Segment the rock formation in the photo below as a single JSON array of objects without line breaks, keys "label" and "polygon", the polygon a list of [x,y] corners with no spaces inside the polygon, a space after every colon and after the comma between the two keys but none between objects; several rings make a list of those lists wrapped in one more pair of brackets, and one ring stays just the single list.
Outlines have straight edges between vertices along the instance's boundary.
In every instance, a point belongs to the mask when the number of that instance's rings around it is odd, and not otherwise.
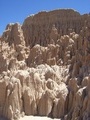
[{"label": "rock formation", "polygon": [[0,38],[0,90],[1,88],[0,95],[0,119],[5,118],[9,120],[18,120],[21,116],[28,115],[47,116],[53,118],[58,118],[62,120],[90,120],[90,99],[89,101],[90,95],[90,15],[86,14],[85,15],[81,15],[77,12],[73,10],[69,9],[65,10],[56,10],[48,12],[41,12],[33,16],[26,18],[22,26],[18,23],[12,24],[8,24],[5,30]]}]

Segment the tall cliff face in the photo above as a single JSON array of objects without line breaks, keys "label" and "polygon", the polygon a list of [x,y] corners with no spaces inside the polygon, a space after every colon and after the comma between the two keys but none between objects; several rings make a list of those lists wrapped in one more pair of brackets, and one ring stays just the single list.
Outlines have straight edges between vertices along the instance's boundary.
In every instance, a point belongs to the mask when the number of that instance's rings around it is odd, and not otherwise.
[{"label": "tall cliff face", "polygon": [[0,90],[1,88],[0,95],[0,117],[6,118],[10,120],[14,120],[18,119],[25,114],[26,115],[30,115],[47,116],[55,118],[60,118],[66,120],[86,120],[90,119],[90,99],[89,101],[90,95],[90,15],[81,15],[73,10],[54,10],[56,11],[45,12],[41,12],[33,16],[27,17],[22,26],[18,23],[12,24],[7,25],[6,29],[0,38]]},{"label": "tall cliff face", "polygon": [[69,34],[70,30],[71,29],[77,33],[79,33],[82,28],[82,27],[84,24],[85,20],[87,20],[87,18],[90,22],[90,17],[87,16],[89,15],[81,15],[77,12],[73,10],[69,9],[65,10],[58,10],[47,12],[41,12],[33,16],[31,16],[25,19],[24,24],[23,22],[22,29],[23,29],[26,43],[26,45],[30,45],[31,47],[35,45],[35,44],[39,44],[43,46],[46,46],[49,42],[50,44],[50,36],[51,30],[54,24],[56,28],[59,35],[58,38],[62,35]]}]

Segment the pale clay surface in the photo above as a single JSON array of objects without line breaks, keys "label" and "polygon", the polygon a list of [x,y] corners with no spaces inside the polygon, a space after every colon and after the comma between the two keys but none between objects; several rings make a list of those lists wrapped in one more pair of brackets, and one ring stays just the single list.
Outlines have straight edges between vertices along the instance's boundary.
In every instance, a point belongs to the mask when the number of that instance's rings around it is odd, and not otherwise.
[{"label": "pale clay surface", "polygon": [[[8,24],[5,30],[0,38],[0,117],[6,118],[10,120],[36,120],[34,119],[50,120],[50,117],[53,118],[68,120],[90,120],[90,110],[90,15],[81,15],[77,12],[70,9],[66,10],[56,10],[48,12],[41,12],[33,16],[26,18],[22,26],[18,23]],[[34,116],[47,116],[45,117],[32,117]]]},{"label": "pale clay surface", "polygon": [[46,117],[40,117],[36,116],[38,117],[32,116],[25,116],[25,117],[18,119],[21,120],[61,120],[59,119],[53,119]]}]

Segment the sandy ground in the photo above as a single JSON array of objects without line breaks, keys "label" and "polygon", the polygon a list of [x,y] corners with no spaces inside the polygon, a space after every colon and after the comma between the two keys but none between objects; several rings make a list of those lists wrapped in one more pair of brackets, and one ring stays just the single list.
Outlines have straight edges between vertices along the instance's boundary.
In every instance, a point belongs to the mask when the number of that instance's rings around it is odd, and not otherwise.
[{"label": "sandy ground", "polygon": [[25,117],[18,119],[21,120],[61,120],[59,119],[52,119],[47,117],[43,117],[33,116],[23,116]]}]

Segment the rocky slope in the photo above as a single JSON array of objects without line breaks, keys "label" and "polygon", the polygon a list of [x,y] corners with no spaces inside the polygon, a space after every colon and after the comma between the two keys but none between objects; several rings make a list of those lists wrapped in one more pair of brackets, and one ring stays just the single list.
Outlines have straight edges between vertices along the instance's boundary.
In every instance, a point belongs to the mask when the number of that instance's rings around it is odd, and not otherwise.
[{"label": "rocky slope", "polygon": [[87,15],[81,15],[77,12],[68,8],[67,10],[56,10],[48,12],[41,12],[35,15],[28,17],[21,26],[19,23],[12,24],[8,24],[5,30],[0,38],[0,90],[1,88],[0,95],[0,118],[1,117],[11,120],[16,120],[25,115],[46,116],[53,118],[58,118],[62,120],[89,120],[90,118],[90,59],[90,15],[86,14]]}]

